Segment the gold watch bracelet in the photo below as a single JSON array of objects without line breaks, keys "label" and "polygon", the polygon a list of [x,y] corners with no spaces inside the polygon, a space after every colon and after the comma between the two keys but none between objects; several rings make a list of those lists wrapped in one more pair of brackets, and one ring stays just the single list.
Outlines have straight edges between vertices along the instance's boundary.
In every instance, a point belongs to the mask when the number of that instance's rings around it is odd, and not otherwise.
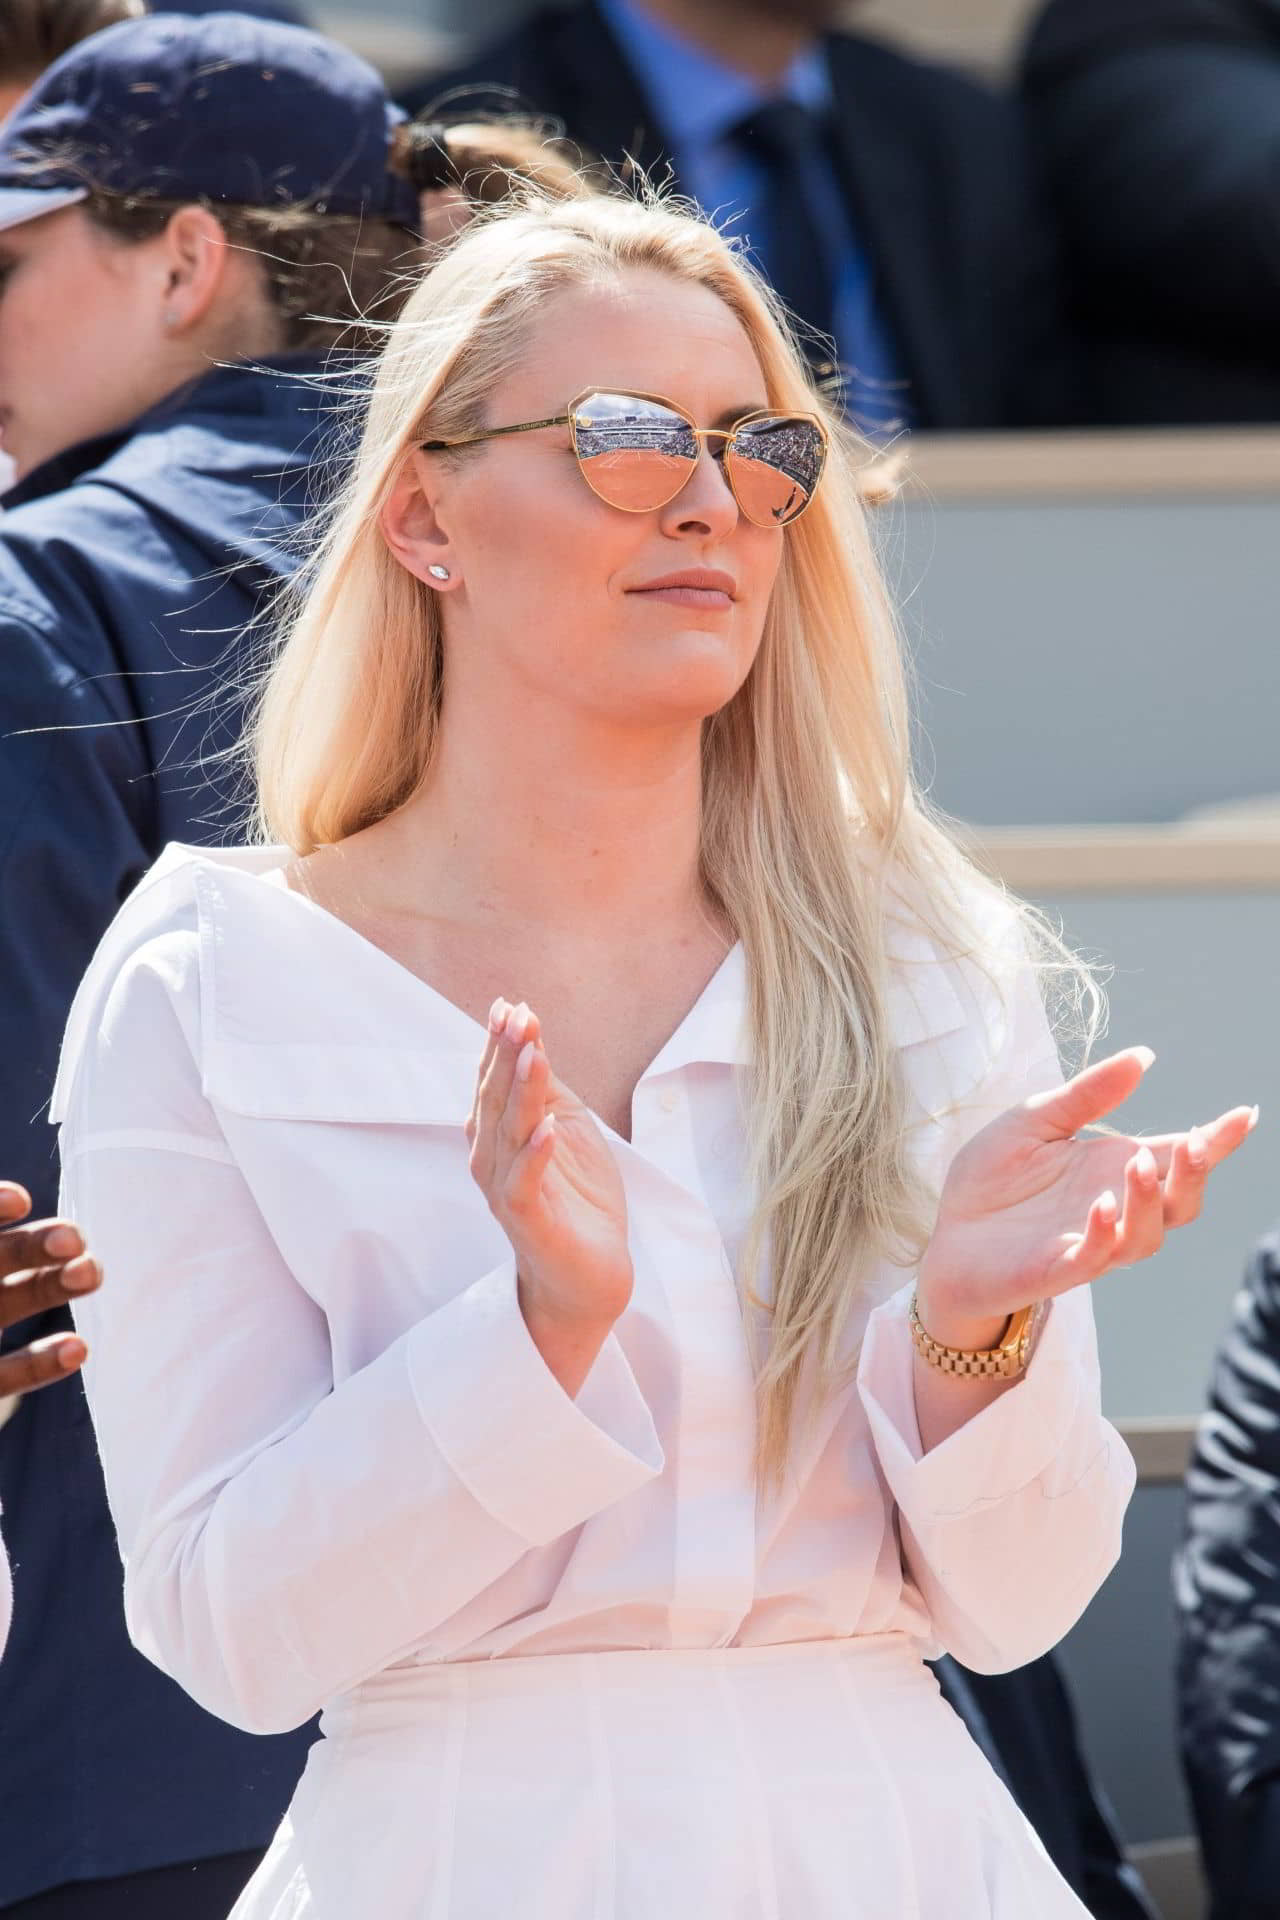
[{"label": "gold watch bracelet", "polygon": [[917,1297],[913,1294],[910,1312],[910,1331],[915,1348],[932,1367],[954,1378],[1015,1378],[1024,1371],[1029,1361],[1033,1334],[1038,1318],[1038,1306],[1025,1307],[1009,1316],[998,1342],[989,1349],[968,1350],[946,1346],[931,1338],[920,1317]]}]

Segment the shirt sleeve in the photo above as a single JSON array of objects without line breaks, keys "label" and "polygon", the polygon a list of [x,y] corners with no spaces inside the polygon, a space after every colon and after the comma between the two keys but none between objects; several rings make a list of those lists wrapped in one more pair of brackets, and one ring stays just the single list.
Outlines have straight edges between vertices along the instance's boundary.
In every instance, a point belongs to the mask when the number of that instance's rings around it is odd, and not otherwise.
[{"label": "shirt sleeve", "polygon": [[665,1463],[649,1413],[618,1342],[611,1335],[576,1400],[568,1398],[541,1359],[520,1315],[513,1260],[468,1285],[386,1347],[367,1367],[336,1384],[325,1314],[285,1263],[205,1100],[171,986],[192,968],[189,935],[154,940],[119,974],[89,1053],[79,1066],[64,1132],[64,1200],[104,1265],[107,1284],[75,1312],[91,1351],[85,1378],[125,1565],[125,1610],[134,1644],[208,1709],[248,1731],[277,1732],[303,1723],[327,1700],[402,1657],[533,1548],[555,1539],[657,1476]]},{"label": "shirt sleeve", "polygon": [[[915,1412],[909,1283],[872,1313],[860,1356],[858,1386],[879,1464],[896,1506],[905,1567],[926,1605],[938,1644],[976,1672],[999,1672],[1025,1664],[1052,1647],[1075,1622],[1119,1556],[1122,1518],[1135,1482],[1134,1464],[1120,1436],[1101,1414],[1099,1366],[1089,1288],[1083,1286],[1053,1300],[1025,1375],[927,1454],[923,1452]],[[1004,1032],[988,1074],[956,1116],[947,1143],[947,1160],[984,1125],[1015,1104],[1062,1081],[1034,970],[1025,964],[1016,971],[1005,1005]]]}]

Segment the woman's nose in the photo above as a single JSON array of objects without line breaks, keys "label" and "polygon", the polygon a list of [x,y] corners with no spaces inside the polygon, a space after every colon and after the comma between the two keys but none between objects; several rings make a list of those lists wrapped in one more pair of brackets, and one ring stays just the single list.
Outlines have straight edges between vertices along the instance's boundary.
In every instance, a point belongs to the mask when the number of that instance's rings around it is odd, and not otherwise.
[{"label": "woman's nose", "polygon": [[662,512],[670,531],[700,531],[706,534],[722,534],[732,531],[739,517],[739,510],[726,476],[721,458],[722,442],[703,442],[698,463],[685,486]]}]

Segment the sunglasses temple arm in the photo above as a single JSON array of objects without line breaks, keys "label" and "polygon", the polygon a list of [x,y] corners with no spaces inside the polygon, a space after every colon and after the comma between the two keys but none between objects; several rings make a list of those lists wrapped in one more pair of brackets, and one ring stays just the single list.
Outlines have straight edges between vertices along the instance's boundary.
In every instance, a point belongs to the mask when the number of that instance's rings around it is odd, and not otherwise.
[{"label": "sunglasses temple arm", "polygon": [[420,444],[423,451],[442,451],[480,443],[496,438],[525,433],[552,427],[570,425],[568,415],[562,415],[557,417],[493,429],[453,440],[432,440]]}]

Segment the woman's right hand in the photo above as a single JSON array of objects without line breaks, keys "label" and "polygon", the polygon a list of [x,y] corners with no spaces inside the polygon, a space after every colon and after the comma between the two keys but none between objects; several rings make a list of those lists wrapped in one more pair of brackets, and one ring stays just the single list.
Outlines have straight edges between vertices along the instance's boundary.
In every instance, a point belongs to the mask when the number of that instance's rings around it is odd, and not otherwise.
[{"label": "woman's right hand", "polygon": [[527,1007],[497,1000],[490,1012],[486,1047],[478,1071],[473,1107],[466,1123],[471,1172],[516,1254],[521,1308],[535,1340],[567,1391],[576,1392],[609,1330],[630,1301],[632,1282],[624,1188],[614,1159],[591,1112],[554,1076],[542,1046],[538,1019]]}]

